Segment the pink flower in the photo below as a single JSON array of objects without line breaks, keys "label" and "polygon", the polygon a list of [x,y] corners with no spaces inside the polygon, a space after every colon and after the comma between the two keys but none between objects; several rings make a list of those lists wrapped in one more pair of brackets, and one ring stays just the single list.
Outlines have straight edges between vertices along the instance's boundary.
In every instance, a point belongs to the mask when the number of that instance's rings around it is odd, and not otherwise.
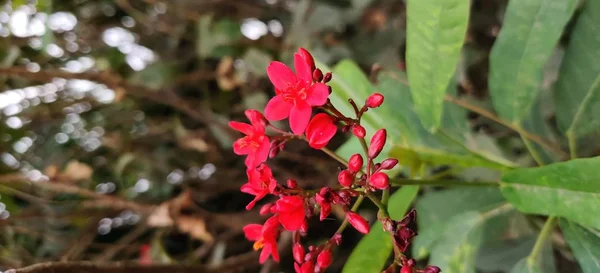
[{"label": "pink flower", "polygon": [[313,72],[307,56],[308,52],[300,50],[300,53],[294,53],[294,63],[296,74],[283,63],[275,61],[270,63],[266,70],[269,78],[275,87],[276,96],[269,101],[265,109],[265,114],[268,120],[281,120],[289,117],[289,121],[291,129],[294,134],[299,135],[303,133],[310,119],[312,112],[312,106],[321,106],[325,104],[329,95],[329,90],[326,84],[320,83],[313,83]]},{"label": "pink flower", "polygon": [[278,213],[279,221],[287,230],[294,231],[300,229],[304,222],[305,215],[304,200],[301,196],[283,196],[278,200],[277,200],[274,207],[274,211]]},{"label": "pink flower", "polygon": [[230,127],[246,135],[243,137],[235,141],[233,145],[234,153],[241,155],[247,155],[245,162],[248,169],[251,169],[266,161],[269,154],[270,142],[269,138],[265,134],[265,127],[266,121],[262,115],[257,110],[246,110],[245,113],[246,117],[250,120],[251,124],[233,121],[228,122]]},{"label": "pink flower", "polygon": [[248,182],[241,186],[241,191],[255,196],[254,200],[251,201],[246,207],[247,211],[251,209],[255,206],[256,202],[265,197],[268,193],[273,193],[277,185],[277,181],[273,177],[271,169],[265,164],[260,164],[257,168],[247,169]]},{"label": "pink flower", "polygon": [[319,113],[312,118],[306,129],[306,136],[310,147],[316,149],[320,149],[326,146],[331,139],[335,134],[337,130],[337,126],[333,123],[333,119],[328,115],[324,113]]},{"label": "pink flower", "polygon": [[275,261],[279,262],[279,257],[277,244],[278,230],[278,223],[276,217],[271,217],[262,225],[256,224],[252,224],[246,225],[243,229],[245,235],[247,239],[251,241],[255,241],[253,246],[254,250],[262,249],[259,260],[261,264],[265,262],[270,254]]}]

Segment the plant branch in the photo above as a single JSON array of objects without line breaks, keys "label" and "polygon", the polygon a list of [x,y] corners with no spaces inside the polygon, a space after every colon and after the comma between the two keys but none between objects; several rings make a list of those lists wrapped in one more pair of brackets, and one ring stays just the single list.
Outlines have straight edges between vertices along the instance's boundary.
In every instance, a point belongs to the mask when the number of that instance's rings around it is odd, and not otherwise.
[{"label": "plant branch", "polygon": [[551,234],[554,227],[556,223],[557,218],[554,216],[550,216],[546,221],[540,233],[528,258],[527,259],[528,264],[532,264],[536,262],[537,257],[541,252],[542,249],[545,242]]},{"label": "plant branch", "polygon": [[481,181],[469,182],[454,180],[447,180],[443,179],[439,180],[432,180],[410,179],[390,179],[390,186],[418,185],[441,186],[451,186],[484,187],[496,187],[500,186],[500,183],[496,181]]},{"label": "plant branch", "polygon": [[365,194],[379,209],[378,214],[378,218],[388,218],[389,216],[389,212],[388,214],[387,208],[376,196],[369,192],[366,192]]},{"label": "plant branch", "polygon": [[[351,211],[356,212],[364,199],[364,195],[360,195],[355,202],[351,209]],[[347,218],[346,217],[340,226],[336,231],[335,234],[340,234],[344,231],[348,224],[349,223]]]},{"label": "plant branch", "polygon": [[321,149],[321,150],[334,159],[345,166],[347,166],[348,162],[344,159],[331,150],[325,147]]}]

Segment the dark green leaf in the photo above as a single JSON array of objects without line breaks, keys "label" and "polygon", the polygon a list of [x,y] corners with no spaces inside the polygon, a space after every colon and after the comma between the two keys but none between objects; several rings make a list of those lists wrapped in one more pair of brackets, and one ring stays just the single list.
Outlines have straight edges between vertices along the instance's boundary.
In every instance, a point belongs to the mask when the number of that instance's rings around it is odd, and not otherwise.
[{"label": "dark green leaf", "polygon": [[517,125],[528,114],[540,88],[543,68],[550,56],[576,6],[577,0],[530,0],[528,1],[510,1],[507,8],[502,29],[492,49],[490,57],[490,71],[489,88],[495,108],[501,117]]},{"label": "dark green leaf", "polygon": [[[363,237],[348,259],[343,269],[342,273],[369,273],[371,272],[376,273],[381,271],[392,250],[392,244],[391,235],[383,231],[381,223],[377,222],[371,229],[370,233]],[[419,188],[418,186],[405,186],[392,195],[389,200],[389,210],[390,214],[393,219],[402,219],[412,201],[417,195]]]},{"label": "dark green leaf", "polygon": [[578,159],[537,168],[519,169],[505,173],[502,178],[501,189],[504,196],[522,212],[536,214],[561,216],[574,221],[600,229],[600,218],[589,216],[600,214],[600,174],[598,170],[600,163],[600,157],[586,159]]},{"label": "dark green leaf", "polygon": [[584,273],[595,273],[600,272],[600,238],[598,234],[594,234],[589,230],[575,223],[562,219],[560,220],[560,226],[566,239],[576,258],[582,268]]},{"label": "dark green leaf", "polygon": [[470,2],[462,0],[409,0],[407,4],[407,45],[406,52],[408,77],[411,85],[411,90],[415,104],[415,108],[425,128],[430,131],[435,131],[441,124],[444,95],[454,73],[459,60],[462,45],[465,37],[469,13]]}]

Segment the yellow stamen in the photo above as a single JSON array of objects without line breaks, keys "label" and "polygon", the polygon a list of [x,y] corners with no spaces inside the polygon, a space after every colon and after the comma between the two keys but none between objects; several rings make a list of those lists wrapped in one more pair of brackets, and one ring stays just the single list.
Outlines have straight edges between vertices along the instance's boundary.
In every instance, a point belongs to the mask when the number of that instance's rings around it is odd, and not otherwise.
[{"label": "yellow stamen", "polygon": [[259,240],[255,242],[253,246],[253,248],[255,251],[258,250],[262,249],[264,245],[263,241],[261,240]]}]

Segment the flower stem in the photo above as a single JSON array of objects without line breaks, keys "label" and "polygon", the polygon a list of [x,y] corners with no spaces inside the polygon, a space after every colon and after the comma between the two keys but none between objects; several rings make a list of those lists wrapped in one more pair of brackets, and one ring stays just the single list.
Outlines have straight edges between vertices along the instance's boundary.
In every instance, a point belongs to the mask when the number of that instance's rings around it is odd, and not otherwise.
[{"label": "flower stem", "polygon": [[389,215],[387,211],[387,207],[374,195],[371,193],[367,191],[365,194],[379,209],[378,214],[378,218],[389,218]]},{"label": "flower stem", "polygon": [[527,259],[527,263],[530,264],[534,264],[536,261],[538,255],[540,254],[544,244],[547,239],[551,234],[554,227],[556,223],[557,218],[554,216],[550,216],[546,221],[542,229],[528,258]]},{"label": "flower stem", "polygon": [[321,148],[321,150],[334,159],[340,163],[346,166],[348,165],[348,162],[344,159],[338,155],[336,153],[325,147],[323,148]]},{"label": "flower stem", "polygon": [[366,157],[368,154],[368,148],[365,138],[359,138],[359,140],[364,151]]},{"label": "flower stem", "polygon": [[496,181],[479,181],[471,182],[452,180],[431,180],[409,179],[390,179],[390,185],[393,186],[416,185],[444,186],[469,186],[480,187],[478,186],[485,187],[497,187],[501,184]]},{"label": "flower stem", "polygon": [[[351,209],[352,212],[356,212],[364,199],[364,195],[360,195],[356,200],[354,204]],[[341,234],[345,229],[349,223],[346,217],[340,226],[335,233],[336,234]]]},{"label": "flower stem", "polygon": [[386,189],[384,189],[382,193],[381,203],[387,207],[385,208],[387,208],[389,196],[390,196],[390,189],[388,188]]}]

